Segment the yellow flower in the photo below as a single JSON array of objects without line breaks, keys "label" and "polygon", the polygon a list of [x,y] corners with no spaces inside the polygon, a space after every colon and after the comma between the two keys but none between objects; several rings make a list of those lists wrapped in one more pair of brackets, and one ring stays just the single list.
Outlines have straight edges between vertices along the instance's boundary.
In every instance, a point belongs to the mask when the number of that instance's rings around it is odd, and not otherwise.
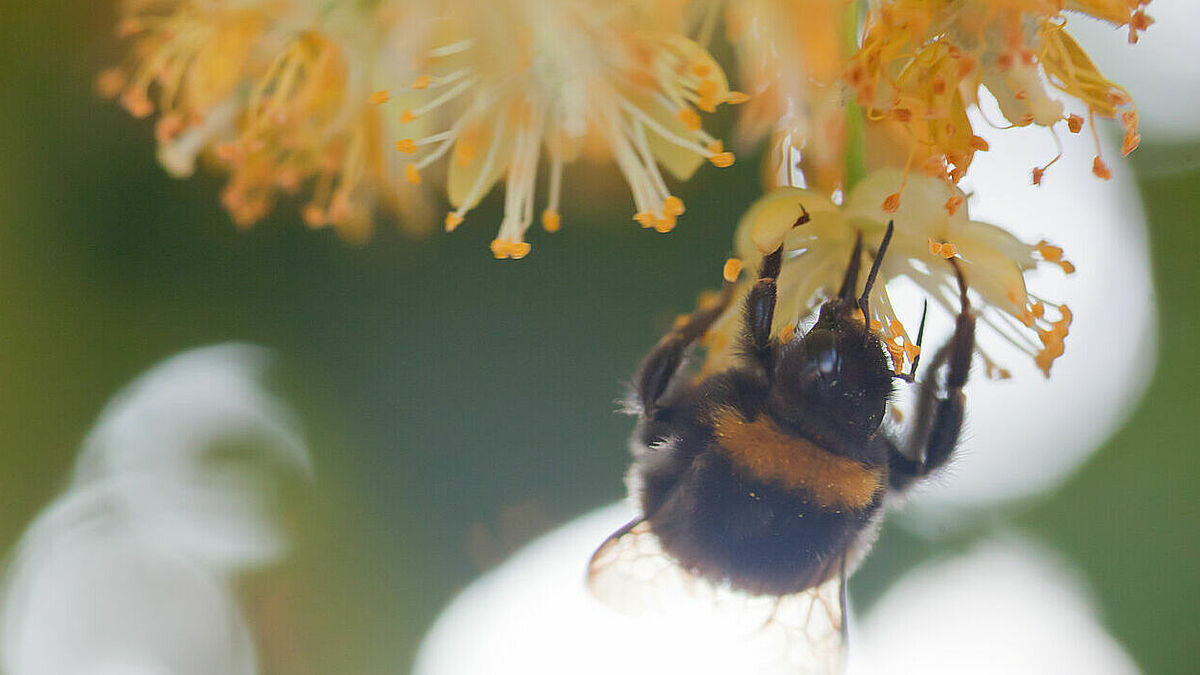
[{"label": "yellow flower", "polygon": [[534,219],[539,167],[544,152],[547,160],[548,197],[540,217],[546,231],[559,230],[563,168],[581,157],[615,162],[630,187],[635,207],[634,221],[662,232],[671,230],[685,206],[667,187],[660,167],[679,180],[687,180],[706,159],[720,168],[733,163],[733,155],[703,129],[699,112],[712,112],[719,104],[742,100],[729,89],[722,69],[705,50],[678,32],[678,12],[669,11],[676,2],[600,3],[583,0],[499,0],[485,3],[452,3],[438,28],[435,46],[420,60],[420,76],[404,90],[424,94],[418,107],[398,107],[400,122],[413,126],[429,119],[427,130],[417,129],[397,141],[396,150],[407,158],[406,179],[417,184],[437,162],[453,209],[445,218],[446,230],[454,230],[499,180],[505,179],[504,216],[491,250],[497,258],[521,258],[531,250],[524,236]]},{"label": "yellow flower", "polygon": [[[1088,117],[1118,117],[1125,131],[1122,153],[1129,154],[1138,144],[1137,113],[1127,91],[1102,76],[1078,43],[1066,32],[1066,9],[1128,27],[1131,42],[1152,22],[1142,9],[1148,0],[946,0],[886,0],[871,6],[861,46],[845,75],[872,120],[904,129],[908,146],[906,166],[955,183],[965,174],[976,151],[986,150],[987,144],[971,127],[965,111],[977,102],[977,91],[982,85],[996,98],[1003,116],[1014,126],[1038,125],[1052,128],[1065,125],[1072,134],[1081,131],[1084,117],[1066,113],[1063,102],[1052,96],[1046,84],[1083,103]],[[1097,144],[1094,173],[1103,178],[1109,177]],[[1034,183],[1039,183],[1051,161],[1033,172]]]},{"label": "yellow flower", "polygon": [[737,55],[739,81],[750,98],[739,115],[738,130],[743,146],[771,135],[771,168],[789,179],[794,156],[801,156],[808,184],[834,190],[843,180],[846,110],[841,78],[844,67],[843,23],[857,16],[847,12],[851,0],[738,0],[725,3],[726,34]]},{"label": "yellow flower", "polygon": [[[870,299],[872,325],[883,337],[897,373],[919,353],[888,295],[888,282],[904,277],[917,285],[929,299],[953,314],[958,311],[958,285],[949,258],[958,260],[975,300],[979,321],[1031,356],[1048,377],[1052,362],[1062,353],[1072,315],[1068,307],[1041,299],[1026,288],[1024,274],[1043,264],[1055,265],[1070,274],[1075,268],[1063,258],[1062,250],[1047,243],[1026,244],[996,225],[970,220],[962,191],[937,178],[910,175],[903,202],[890,214],[880,206],[886,195],[896,192],[904,178],[898,169],[871,173],[853,189],[841,207],[816,191],[785,187],[769,193],[753,205],[740,222],[736,238],[737,254],[753,272],[759,258],[785,242],[785,260],[778,282],[777,330],[784,331],[811,314],[824,300],[834,296],[842,280],[858,233],[862,233],[866,251],[876,250],[889,221],[894,222],[894,233]],[[1008,376],[988,354],[980,352],[990,375]],[[736,317],[717,327],[717,332],[737,331]],[[810,222],[792,229],[803,208],[810,216]]]},{"label": "yellow flower", "polygon": [[371,236],[375,203],[382,198],[409,212],[408,224],[419,224],[420,194],[394,178],[396,168],[384,147],[388,124],[368,101],[380,78],[379,55],[395,35],[396,15],[355,3],[268,0],[219,2],[212,0],[129,0],[117,31],[135,40],[125,65],[101,73],[97,83],[102,94],[116,96],[136,118],[159,112],[156,128],[160,163],[175,177],[190,177],[201,154],[214,158],[231,176],[220,198],[238,226],[249,226],[269,213],[279,192],[309,191],[309,203],[303,210],[305,222],[314,227],[333,225],[341,236],[357,242]]}]

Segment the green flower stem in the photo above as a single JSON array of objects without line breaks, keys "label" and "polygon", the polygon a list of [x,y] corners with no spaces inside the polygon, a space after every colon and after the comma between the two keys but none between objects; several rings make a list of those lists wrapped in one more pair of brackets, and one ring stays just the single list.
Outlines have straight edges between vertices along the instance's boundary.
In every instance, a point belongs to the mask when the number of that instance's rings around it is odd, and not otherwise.
[{"label": "green flower stem", "polygon": [[[862,109],[852,97],[846,102],[846,142],[844,156],[844,181],[843,192],[848,193],[865,175],[864,150],[864,115]],[[862,0],[851,1],[843,14],[842,29],[842,46],[844,59],[848,61],[859,49],[859,23],[862,7]]]}]

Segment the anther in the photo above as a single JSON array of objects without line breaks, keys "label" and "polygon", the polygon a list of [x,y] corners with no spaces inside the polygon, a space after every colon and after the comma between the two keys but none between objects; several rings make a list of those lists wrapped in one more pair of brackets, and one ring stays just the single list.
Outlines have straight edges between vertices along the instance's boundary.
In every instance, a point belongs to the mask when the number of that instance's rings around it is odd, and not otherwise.
[{"label": "anther", "polygon": [[739,275],[743,265],[742,261],[740,259],[731,257],[725,263],[723,269],[723,278],[730,283],[735,282]]}]

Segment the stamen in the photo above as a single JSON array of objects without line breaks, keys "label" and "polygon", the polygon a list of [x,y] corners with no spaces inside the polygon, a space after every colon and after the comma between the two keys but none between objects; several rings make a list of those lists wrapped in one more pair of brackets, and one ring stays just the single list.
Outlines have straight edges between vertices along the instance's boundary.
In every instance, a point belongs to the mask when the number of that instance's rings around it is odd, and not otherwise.
[{"label": "stamen", "polygon": [[796,327],[794,322],[788,322],[781,330],[779,334],[779,341],[784,344],[789,343],[795,338],[795,331]]},{"label": "stamen", "polygon": [[729,258],[725,263],[723,269],[723,277],[726,281],[731,283],[735,282],[741,271],[744,262],[737,258]]}]

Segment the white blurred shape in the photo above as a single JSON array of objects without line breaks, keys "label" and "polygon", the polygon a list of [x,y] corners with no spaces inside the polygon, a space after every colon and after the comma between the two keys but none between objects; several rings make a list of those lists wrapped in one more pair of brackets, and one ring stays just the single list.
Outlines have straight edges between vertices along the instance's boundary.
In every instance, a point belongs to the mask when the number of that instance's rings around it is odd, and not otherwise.
[{"label": "white blurred shape", "polygon": [[1194,113],[1200,106],[1200,43],[1192,31],[1200,22],[1200,4],[1192,0],[1160,0],[1149,5],[1146,11],[1156,20],[1135,45],[1127,44],[1127,28],[1114,28],[1108,23],[1074,14],[1069,15],[1069,32],[1076,37],[1106,77],[1125,87],[1132,95],[1138,107],[1142,134],[1151,141],[1183,140],[1200,136],[1200,117]]},{"label": "white blurred shape", "polygon": [[[632,618],[609,610],[586,594],[583,576],[591,550],[636,513],[630,506],[620,503],[592,512],[538,539],[464,590],[441,615],[419,648],[415,675],[459,675],[467,672],[494,675],[630,675],[755,673],[762,643],[741,631],[729,631],[728,617],[699,612],[685,621],[653,615]],[[1110,675],[1138,672],[1116,642],[1098,625],[1076,579],[1051,557],[1013,538],[983,545],[967,556],[920,569],[900,582],[860,624],[851,619],[849,652],[853,674],[880,673],[1091,673]],[[920,664],[909,671],[905,663]]]},{"label": "white blurred shape", "polygon": [[1063,673],[1087,673],[1091,675],[1134,675],[1140,671],[1116,640],[1103,629],[1078,575],[1054,556],[1016,537],[1006,537],[979,544],[966,555],[924,565],[899,579],[858,625],[852,626],[849,675],[932,675],[970,673],[974,675],[1057,675]]},{"label": "white blurred shape", "polygon": [[[1014,372],[1012,380],[988,381],[977,363],[967,390],[967,420],[957,456],[933,484],[919,489],[910,509],[926,523],[947,524],[964,506],[982,506],[1043,493],[1066,479],[1124,422],[1143,394],[1155,364],[1157,314],[1151,275],[1145,216],[1131,169],[1111,147],[1105,153],[1114,177],[1106,183],[1091,174],[1092,140],[1081,135],[1064,138],[1065,156],[1048,171],[1042,187],[1030,185],[1030,168],[1046,161],[1054,146],[1047,131],[1028,128],[1000,131],[990,151],[978,153],[962,188],[970,195],[970,218],[1004,226],[1026,241],[1045,239],[1061,246],[1078,271],[1067,277],[1054,267],[1034,273],[1028,286],[1036,295],[1067,304],[1075,314],[1063,356],[1054,364],[1051,377],[1046,380],[1027,357],[981,327],[977,333],[980,344]],[[911,312],[920,315],[919,300]]]},{"label": "white blurred shape", "polygon": [[311,471],[308,455],[289,411],[258,383],[267,362],[264,350],[244,345],[222,345],[193,350],[168,360],[127,387],[108,406],[83,445],[72,483],[64,494],[40,514],[19,542],[5,582],[0,619],[0,664],[5,675],[144,674],[183,675],[248,675],[257,671],[251,639],[231,590],[231,574],[273,561],[284,553],[285,541],[271,520],[267,474],[256,472],[249,448],[269,453],[268,464],[306,474]]},{"label": "white blurred shape", "polygon": [[465,673],[487,673],[491,675],[525,675],[570,673],[580,675],[688,673],[694,675],[754,672],[743,669],[760,658],[746,649],[746,633],[730,630],[729,616],[697,614],[686,620],[652,613],[634,618],[609,609],[586,593],[584,577],[591,554],[601,542],[636,514],[629,505],[621,503],[590,513],[536,540],[463,591],[441,615],[419,649],[414,671],[415,675],[459,675]]}]

